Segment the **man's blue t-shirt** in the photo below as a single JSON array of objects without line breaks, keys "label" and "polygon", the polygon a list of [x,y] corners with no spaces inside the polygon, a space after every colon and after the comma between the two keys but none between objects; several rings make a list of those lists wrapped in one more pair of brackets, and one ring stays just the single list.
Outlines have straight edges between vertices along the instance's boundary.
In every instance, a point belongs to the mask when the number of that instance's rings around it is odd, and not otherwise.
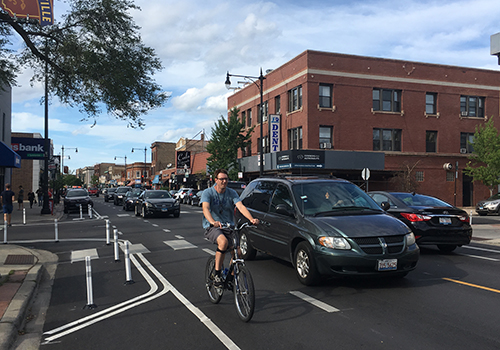
[{"label": "man's blue t-shirt", "polygon": [[[201,199],[201,203],[206,202],[210,203],[210,211],[214,220],[218,221],[222,223],[229,223],[234,226],[234,207],[237,203],[241,201],[236,191],[230,188],[226,188],[225,193],[219,194],[213,186],[203,191]],[[207,219],[203,216],[202,222],[203,228],[207,229],[211,226]]]},{"label": "man's blue t-shirt", "polygon": [[2,205],[11,205],[13,204],[12,199],[13,196],[15,196],[15,194],[13,191],[9,190],[4,190],[0,195],[2,198]]}]

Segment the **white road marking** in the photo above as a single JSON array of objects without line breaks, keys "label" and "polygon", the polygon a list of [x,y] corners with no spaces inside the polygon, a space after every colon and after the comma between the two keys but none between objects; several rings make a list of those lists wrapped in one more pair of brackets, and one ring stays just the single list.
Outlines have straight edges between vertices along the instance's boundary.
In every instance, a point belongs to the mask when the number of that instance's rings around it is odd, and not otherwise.
[{"label": "white road marking", "polygon": [[180,235],[176,235],[174,236],[178,239],[184,239],[184,237]]},{"label": "white road marking", "polygon": [[469,257],[492,261],[500,261],[499,259],[492,258],[479,256],[473,255],[464,254],[460,254],[460,255]]},{"label": "white road marking", "polygon": [[157,224],[152,224],[153,227],[159,227],[159,225]]},{"label": "white road marking", "polygon": [[478,250],[482,251],[495,253],[500,254],[500,250],[496,250],[484,248],[477,247],[471,246],[462,246],[462,248],[472,249],[474,250]]},{"label": "white road marking", "polygon": [[203,251],[213,256],[215,256],[216,252],[210,249],[206,248],[202,249]]},{"label": "white road marking", "polygon": [[84,261],[86,256],[90,256],[91,259],[98,259],[99,257],[97,251],[97,249],[87,249],[85,250],[80,250],[72,251],[71,254],[71,263],[77,262],[80,261]]},{"label": "white road marking", "polygon": [[289,293],[313,305],[325,311],[330,313],[333,312],[339,312],[340,310],[323,302],[313,298],[301,292],[297,291],[290,291]]},{"label": "white road marking", "polygon": [[167,232],[171,232],[171,231],[167,229],[163,229],[163,231],[169,233]]},{"label": "white road marking", "polygon": [[131,215],[129,214],[117,214],[117,217],[128,217]]},{"label": "white road marking", "polygon": [[171,240],[162,242],[169,246],[175,250],[189,249],[196,248],[198,247],[194,245],[185,240]]}]

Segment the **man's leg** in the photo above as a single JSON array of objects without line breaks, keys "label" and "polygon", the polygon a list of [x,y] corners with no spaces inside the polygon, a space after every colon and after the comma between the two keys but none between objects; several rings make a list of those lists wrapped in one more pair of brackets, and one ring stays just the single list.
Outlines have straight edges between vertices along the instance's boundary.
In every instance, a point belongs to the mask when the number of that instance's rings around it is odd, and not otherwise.
[{"label": "man's leg", "polygon": [[221,271],[225,255],[226,254],[221,252],[225,252],[228,246],[228,242],[227,239],[224,234],[220,234],[217,238],[217,249],[215,257],[215,268],[216,272],[220,272]]}]

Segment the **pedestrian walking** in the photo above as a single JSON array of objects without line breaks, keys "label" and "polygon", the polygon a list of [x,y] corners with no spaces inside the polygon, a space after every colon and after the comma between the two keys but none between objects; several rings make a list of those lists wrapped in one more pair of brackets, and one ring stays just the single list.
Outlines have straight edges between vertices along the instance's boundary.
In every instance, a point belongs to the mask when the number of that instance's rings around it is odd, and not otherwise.
[{"label": "pedestrian walking", "polygon": [[22,210],[23,208],[24,194],[24,190],[22,185],[19,186],[18,199],[17,197],[18,205],[18,210]]},{"label": "pedestrian walking", "polygon": [[42,205],[43,197],[43,192],[41,188],[39,188],[36,192],[38,199],[38,205],[40,206]]},{"label": "pedestrian walking", "polygon": [[11,226],[11,216],[13,209],[13,203],[15,199],[15,193],[11,190],[11,186],[8,182],[5,186],[5,190],[0,194],[0,196],[3,208],[4,216],[4,222],[7,222],[8,226]]},{"label": "pedestrian walking", "polygon": [[33,204],[35,200],[35,194],[31,189],[30,192],[28,194],[28,198],[30,205],[30,209],[32,209]]}]

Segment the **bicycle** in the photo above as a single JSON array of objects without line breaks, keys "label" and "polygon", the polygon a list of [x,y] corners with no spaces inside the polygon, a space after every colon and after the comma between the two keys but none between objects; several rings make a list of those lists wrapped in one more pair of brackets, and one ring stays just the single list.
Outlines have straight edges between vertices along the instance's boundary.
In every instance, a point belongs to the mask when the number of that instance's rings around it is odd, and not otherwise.
[{"label": "bicycle", "polygon": [[233,230],[233,244],[234,256],[228,269],[224,269],[222,274],[223,282],[222,287],[215,286],[214,280],[215,268],[215,256],[211,256],[207,262],[205,272],[205,279],[207,292],[210,300],[213,304],[218,304],[223,296],[224,290],[229,290],[233,291],[236,310],[239,317],[242,321],[247,322],[252,318],[255,306],[255,293],[253,281],[251,274],[243,259],[239,257],[238,247],[239,235],[239,231],[245,227],[252,226],[247,221],[238,227],[232,227],[228,224],[223,224],[222,228],[229,228]]}]

